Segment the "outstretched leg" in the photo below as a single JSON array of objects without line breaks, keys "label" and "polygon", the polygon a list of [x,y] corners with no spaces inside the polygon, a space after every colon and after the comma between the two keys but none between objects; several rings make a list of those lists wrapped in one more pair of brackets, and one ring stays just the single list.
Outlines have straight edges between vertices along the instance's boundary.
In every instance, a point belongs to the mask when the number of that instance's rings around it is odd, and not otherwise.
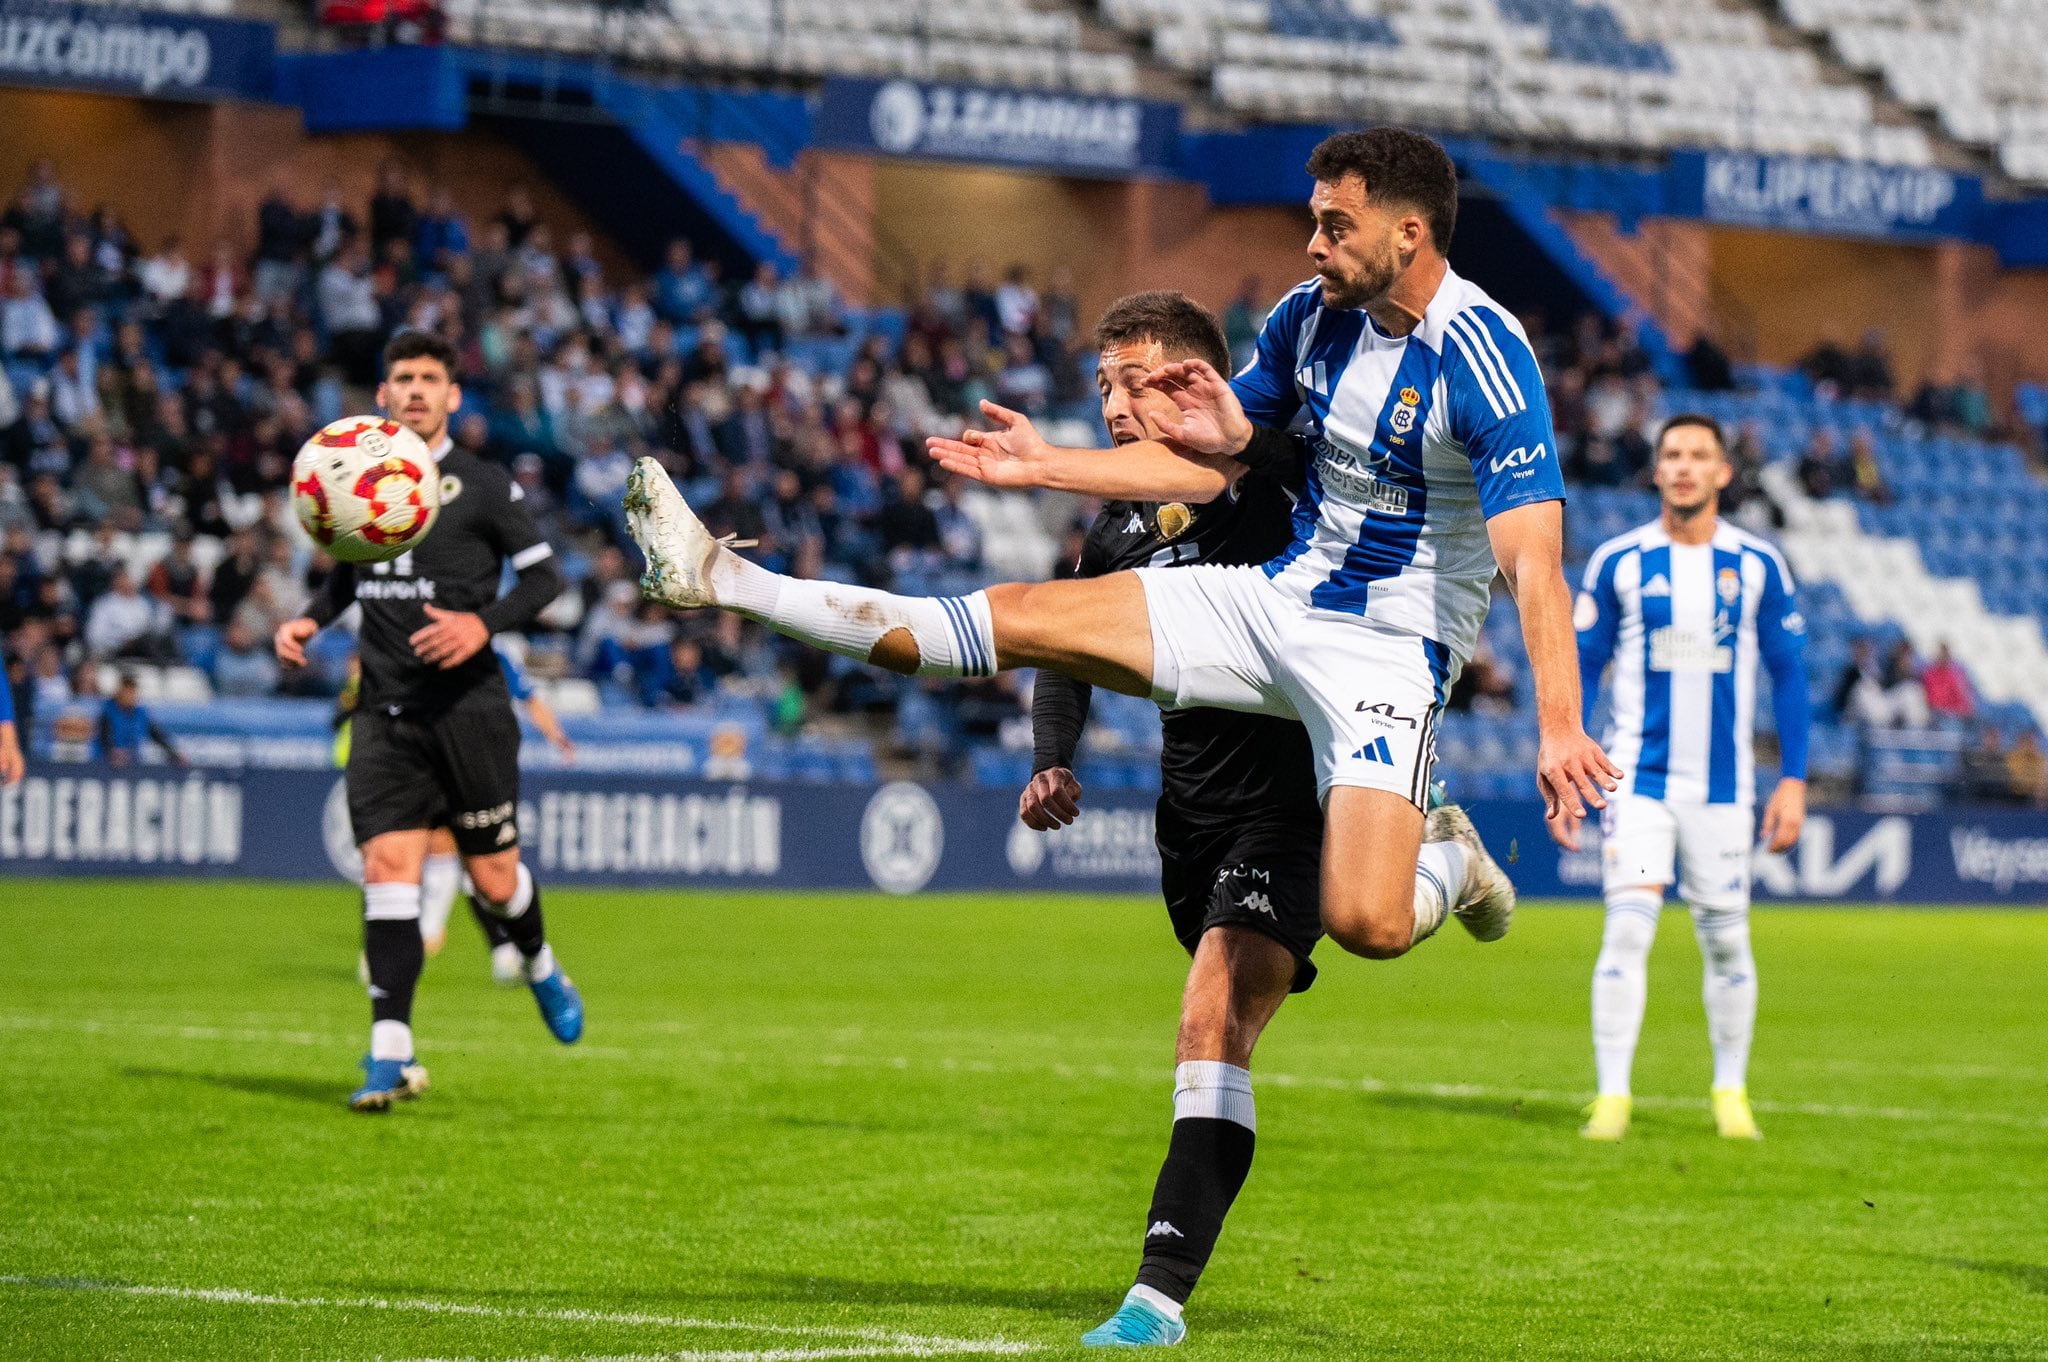
[{"label": "outstretched leg", "polygon": [[1035,585],[1008,584],[960,597],[909,597],[851,585],[785,577],[752,564],[707,532],[655,461],[643,458],[632,471],[626,503],[632,533],[648,561],[641,585],[649,597],[678,608],[713,606],[742,614],[803,643],[908,676],[977,676],[1023,667],[1046,667],[1121,693],[1149,697],[1155,692],[1152,640],[1143,587],[1131,573]]}]

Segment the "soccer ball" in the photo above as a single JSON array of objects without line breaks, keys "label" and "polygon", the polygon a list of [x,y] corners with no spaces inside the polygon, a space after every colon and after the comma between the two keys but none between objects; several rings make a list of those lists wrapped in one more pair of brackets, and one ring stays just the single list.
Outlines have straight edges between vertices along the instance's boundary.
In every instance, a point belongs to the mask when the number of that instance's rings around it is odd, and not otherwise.
[{"label": "soccer ball", "polygon": [[291,489],[295,513],[308,534],[338,561],[360,563],[390,560],[415,546],[426,535],[438,512],[440,482],[436,465],[422,439],[393,419],[377,416],[348,417],[327,425],[304,444],[293,462]]}]

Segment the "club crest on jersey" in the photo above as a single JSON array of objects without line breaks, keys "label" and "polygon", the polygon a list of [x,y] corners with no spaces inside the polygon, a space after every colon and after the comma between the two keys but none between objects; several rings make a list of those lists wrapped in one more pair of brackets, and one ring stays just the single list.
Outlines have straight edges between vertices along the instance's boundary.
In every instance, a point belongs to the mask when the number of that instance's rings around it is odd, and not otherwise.
[{"label": "club crest on jersey", "polygon": [[1741,584],[1738,572],[1732,567],[1723,567],[1717,575],[1717,591],[1720,598],[1725,604],[1732,606],[1739,599],[1741,592]]},{"label": "club crest on jersey", "polygon": [[440,503],[444,506],[460,496],[463,489],[463,485],[460,479],[452,474],[444,474],[440,481]]},{"label": "club crest on jersey", "polygon": [[1417,418],[1417,411],[1421,398],[1420,391],[1411,385],[1402,389],[1398,396],[1398,403],[1388,419],[1390,427],[1396,435],[1405,435],[1413,429]]},{"label": "club crest on jersey", "polygon": [[1156,512],[1156,523],[1160,539],[1171,541],[1184,533],[1191,527],[1193,517],[1189,507],[1182,503],[1174,502],[1161,505]]}]

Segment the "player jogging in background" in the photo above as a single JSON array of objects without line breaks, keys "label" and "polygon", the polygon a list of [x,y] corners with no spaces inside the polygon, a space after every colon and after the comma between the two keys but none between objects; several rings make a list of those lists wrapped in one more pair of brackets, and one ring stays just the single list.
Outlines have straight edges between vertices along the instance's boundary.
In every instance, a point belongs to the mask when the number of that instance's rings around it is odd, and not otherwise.
[{"label": "player jogging in background", "polygon": [[[1774,853],[1796,844],[1805,818],[1809,701],[1804,665],[1804,629],[1786,562],[1774,546],[1718,518],[1718,498],[1733,476],[1719,425],[1709,417],[1678,414],[1663,424],[1653,474],[1663,507],[1658,520],[1600,545],[1588,565],[1575,613],[1588,718],[1602,673],[1611,664],[1612,721],[1606,745],[1629,774],[1601,817],[1606,925],[1591,992],[1598,1093],[1582,1133],[1587,1139],[1620,1141],[1630,1124],[1632,1064],[1645,1009],[1648,959],[1667,888],[1676,880],[1692,913],[1704,967],[1703,991],[1713,1057],[1712,1106],[1719,1133],[1728,1138],[1760,1139],[1745,1088],[1758,993],[1749,926],[1755,783],[1752,737],[1759,661],[1770,675],[1783,773],[1763,812],[1761,837]],[[1553,821],[1552,834],[1570,850],[1579,846],[1578,819]]]},{"label": "player jogging in background", "polygon": [[[454,902],[465,889],[462,859],[450,828],[436,825],[432,831],[422,870],[420,931],[426,957],[435,957],[444,949]],[[502,645],[492,645],[515,707],[523,704],[527,716],[565,762],[574,761],[575,747],[549,704]],[[507,987],[526,981],[523,960],[502,919],[483,910],[471,896],[468,908],[489,945],[493,979]],[[353,717],[360,699],[361,674],[359,657],[351,657],[349,675],[337,700],[333,749],[335,765],[345,769],[351,745]],[[367,985],[367,963],[362,968]]]},{"label": "player jogging in background", "polygon": [[1264,324],[1255,361],[1231,384],[1200,359],[1168,364],[1148,378],[1181,409],[1167,441],[1143,440],[1109,453],[1051,448],[1022,415],[984,404],[1001,429],[932,443],[943,464],[1000,487],[1046,487],[1149,502],[1213,502],[1247,471],[1296,457],[1280,430],[1300,417],[1312,458],[1288,547],[1263,566],[1193,565],[1031,585],[1005,584],[958,598],[917,598],[772,574],[712,539],[653,460],[641,459],[628,483],[627,512],[648,560],[643,589],[669,605],[732,609],[802,642],[905,674],[962,676],[1032,666],[1173,707],[1209,706],[1299,719],[1308,728],[1325,815],[1321,891],[1323,929],[1343,949],[1378,959],[1403,955],[1455,910],[1485,939],[1506,931],[1514,892],[1461,811],[1445,809],[1425,841],[1424,813],[1436,725],[1451,682],[1476,643],[1497,564],[1516,593],[1535,679],[1541,738],[1538,776],[1549,813],[1582,812],[1619,775],[1582,728],[1569,590],[1562,574],[1562,485],[1541,377],[1518,325],[1445,262],[1458,204],[1455,168],[1441,146],[1422,135],[1384,127],[1327,138],[1311,156],[1314,279],[1290,292]]},{"label": "player jogging in background", "polygon": [[[1122,1309],[1082,1340],[1101,1347],[1177,1340],[1186,1334],[1181,1316],[1251,1166],[1256,1136],[1249,1067],[1258,1038],[1289,993],[1308,989],[1317,972],[1309,957],[1321,934],[1318,879],[1323,822],[1309,740],[1298,721],[1217,709],[1178,709],[1163,715],[1162,786],[1156,821],[1162,887],[1173,932],[1193,959],[1184,992],[1177,1043],[1172,1134],[1146,1217],[1142,1261]],[[1145,566],[1263,563],[1286,546],[1305,475],[1305,447],[1294,458],[1239,478],[1230,495],[1205,504],[1109,501],[1088,530],[1076,572],[1082,577]],[[1152,292],[1119,299],[1097,323],[1098,381],[1104,422],[1118,446],[1160,437],[1160,419],[1175,420],[1173,402],[1142,380],[1165,362],[1195,358],[1227,367],[1229,351],[1213,316],[1179,293]],[[1049,671],[1039,672],[1033,692],[1034,776],[1019,802],[1022,821],[1039,831],[1070,824],[1084,794],[1072,768],[1092,698],[1086,683]]]},{"label": "player jogging in background", "polygon": [[[384,353],[378,404],[425,441],[441,472],[441,509],[425,540],[389,563],[337,566],[308,604],[306,614],[278,626],[274,645],[281,662],[303,666],[305,643],[352,604],[361,605],[362,697],[353,723],[346,778],[349,816],[364,859],[364,944],[373,1016],[365,1082],[349,1099],[355,1110],[380,1111],[425,1089],[427,1072],[417,1063],[410,1024],[414,993],[425,955],[420,934],[421,878],[433,826],[450,826],[481,909],[505,922],[546,1025],[565,1044],[583,1031],[583,1003],[546,944],[539,891],[518,852],[518,728],[502,673],[489,645],[492,634],[523,628],[560,592],[561,576],[506,470],[453,447],[446,425],[461,401],[451,346],[422,332],[405,331],[393,338]],[[505,563],[518,573],[511,591],[498,595]]]}]

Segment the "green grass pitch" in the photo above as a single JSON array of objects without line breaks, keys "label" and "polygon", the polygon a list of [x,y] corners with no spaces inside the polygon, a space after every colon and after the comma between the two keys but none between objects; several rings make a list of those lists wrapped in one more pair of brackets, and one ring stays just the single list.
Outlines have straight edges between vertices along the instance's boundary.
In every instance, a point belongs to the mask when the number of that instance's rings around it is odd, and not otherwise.
[{"label": "green grass pitch", "polygon": [[[589,1002],[589,1034],[572,1050],[549,1042],[528,997],[490,985],[480,941],[464,918],[423,981],[417,1025],[434,1090],[385,1118],[343,1109],[366,1034],[350,893],[244,884],[0,882],[0,1359],[714,1359],[779,1362],[842,1357],[1068,1355],[1127,1286],[1170,1115],[1171,1051],[1182,963],[1156,904],[1134,899],[549,892],[552,935]],[[1711,1134],[1696,951],[1681,913],[1668,912],[1655,959],[1631,1140],[1599,1148],[1574,1137],[1591,1070],[1585,1009],[1599,917],[1583,906],[1526,908],[1506,942],[1481,948],[1453,929],[1403,961],[1373,965],[1324,949],[1322,982],[1283,1009],[1258,1057],[1259,1158],[1190,1315],[1192,1358],[2048,1359],[2048,916],[2024,913],[1761,910],[1755,923],[1764,998],[1752,1087],[1768,1140],[1737,1147]]]}]

